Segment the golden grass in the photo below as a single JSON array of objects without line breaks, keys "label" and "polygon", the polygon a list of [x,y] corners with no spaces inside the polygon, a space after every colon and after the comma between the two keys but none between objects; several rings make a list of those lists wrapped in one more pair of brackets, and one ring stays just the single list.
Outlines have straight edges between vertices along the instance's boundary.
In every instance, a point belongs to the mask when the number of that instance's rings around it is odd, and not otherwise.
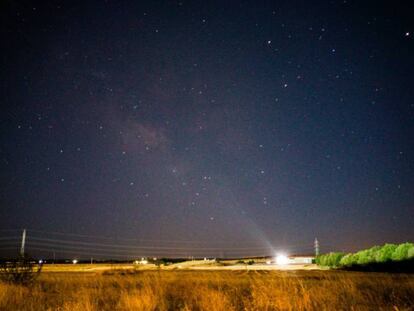
[{"label": "golden grass", "polygon": [[161,271],[110,271],[102,273],[44,273],[31,287],[0,283],[0,310],[60,310],[64,311],[131,310],[208,310],[214,311],[227,310],[379,310],[414,310],[414,276],[390,274],[323,271],[282,272],[278,271]]}]

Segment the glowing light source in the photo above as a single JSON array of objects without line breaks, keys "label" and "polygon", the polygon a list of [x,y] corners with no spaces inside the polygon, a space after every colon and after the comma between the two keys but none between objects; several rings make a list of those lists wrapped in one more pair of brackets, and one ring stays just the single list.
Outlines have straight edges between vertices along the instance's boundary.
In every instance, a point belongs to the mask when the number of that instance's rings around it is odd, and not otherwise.
[{"label": "glowing light source", "polygon": [[287,256],[283,254],[278,254],[276,257],[276,264],[279,265],[285,265],[289,263],[289,260]]},{"label": "glowing light source", "polygon": [[73,264],[77,264],[78,262],[78,260],[77,259],[73,259],[72,262]]}]

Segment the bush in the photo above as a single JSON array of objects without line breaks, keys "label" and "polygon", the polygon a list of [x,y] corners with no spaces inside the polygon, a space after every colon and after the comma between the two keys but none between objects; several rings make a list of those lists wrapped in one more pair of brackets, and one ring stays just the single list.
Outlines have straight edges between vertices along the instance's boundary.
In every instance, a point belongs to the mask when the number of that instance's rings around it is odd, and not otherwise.
[{"label": "bush", "polygon": [[41,271],[42,265],[37,263],[33,260],[26,256],[22,256],[16,260],[2,262],[0,265],[0,276],[1,280],[6,282],[26,285],[31,283],[37,278]]}]

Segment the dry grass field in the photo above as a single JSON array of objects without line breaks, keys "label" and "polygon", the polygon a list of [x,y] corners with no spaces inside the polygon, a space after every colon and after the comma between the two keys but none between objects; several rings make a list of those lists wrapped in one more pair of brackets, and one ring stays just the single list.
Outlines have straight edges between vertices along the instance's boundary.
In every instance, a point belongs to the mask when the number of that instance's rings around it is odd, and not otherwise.
[{"label": "dry grass field", "polygon": [[141,271],[112,269],[102,272],[44,272],[32,286],[25,286],[0,283],[0,310],[56,310],[79,311],[106,310],[286,310],[414,310],[414,277],[410,275],[324,271],[216,271],[170,270],[147,270]]}]

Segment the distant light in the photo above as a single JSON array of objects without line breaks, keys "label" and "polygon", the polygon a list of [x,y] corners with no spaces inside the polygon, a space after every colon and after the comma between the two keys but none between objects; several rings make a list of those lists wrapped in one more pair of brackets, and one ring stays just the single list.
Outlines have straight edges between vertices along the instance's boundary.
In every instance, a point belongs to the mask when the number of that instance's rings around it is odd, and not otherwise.
[{"label": "distant light", "polygon": [[289,260],[287,256],[283,254],[278,254],[276,257],[276,264],[279,265],[284,265],[288,264]]},{"label": "distant light", "polygon": [[38,262],[39,264],[43,264],[43,260],[41,258]]},{"label": "distant light", "polygon": [[77,264],[79,262],[77,261],[79,260],[76,259],[72,260],[73,265],[74,264]]},{"label": "distant light", "polygon": [[406,32],[405,35],[406,37],[410,36],[410,32]]},{"label": "distant light", "polygon": [[268,265],[270,265],[272,263],[271,260],[267,260],[266,263]]}]

